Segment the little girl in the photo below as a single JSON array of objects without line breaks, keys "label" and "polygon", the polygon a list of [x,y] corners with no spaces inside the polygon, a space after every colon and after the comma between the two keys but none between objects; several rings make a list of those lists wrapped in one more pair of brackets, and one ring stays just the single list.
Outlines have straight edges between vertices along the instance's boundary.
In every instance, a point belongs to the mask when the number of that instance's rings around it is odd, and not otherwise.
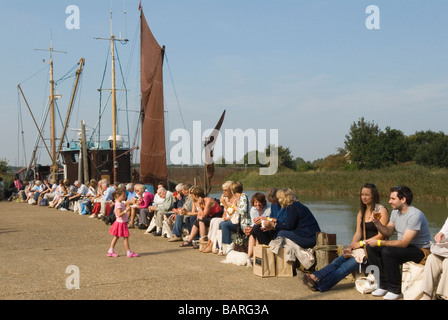
[{"label": "little girl", "polygon": [[114,236],[111,243],[107,256],[112,257],[118,257],[118,254],[114,253],[114,248],[116,243],[120,237],[124,237],[124,246],[127,251],[127,257],[139,257],[139,255],[131,251],[129,245],[129,233],[127,225],[128,219],[128,215],[127,213],[129,209],[125,205],[122,201],[124,201],[126,197],[126,189],[118,189],[112,195],[115,200],[115,205],[114,212],[116,219],[109,231],[110,234]]}]

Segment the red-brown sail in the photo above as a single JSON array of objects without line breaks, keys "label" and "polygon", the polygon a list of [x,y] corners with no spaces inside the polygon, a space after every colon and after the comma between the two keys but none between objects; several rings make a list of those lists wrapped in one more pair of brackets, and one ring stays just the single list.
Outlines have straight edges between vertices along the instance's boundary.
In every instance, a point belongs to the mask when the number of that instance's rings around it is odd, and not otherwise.
[{"label": "red-brown sail", "polygon": [[164,119],[163,82],[163,66],[164,46],[162,49],[150,30],[144,15],[143,10],[140,10],[141,14],[141,106],[142,136],[140,152],[140,178],[143,183],[155,185],[159,182],[167,182],[166,154]]}]

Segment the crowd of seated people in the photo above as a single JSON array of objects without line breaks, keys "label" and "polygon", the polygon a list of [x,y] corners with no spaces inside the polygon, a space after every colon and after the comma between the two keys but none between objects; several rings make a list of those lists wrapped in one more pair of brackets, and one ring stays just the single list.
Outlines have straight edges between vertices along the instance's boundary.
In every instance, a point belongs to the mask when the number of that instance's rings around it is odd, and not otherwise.
[{"label": "crowd of seated people", "polygon": [[[226,181],[222,186],[222,196],[214,198],[204,193],[204,189],[187,183],[177,184],[174,193],[170,191],[164,183],[159,183],[154,193],[150,192],[143,183],[116,183],[111,186],[106,178],[99,181],[92,179],[87,186],[79,181],[70,182],[66,179],[57,182],[53,179],[47,180],[21,181],[16,177],[10,187],[12,191],[8,200],[16,199],[20,202],[32,205],[47,206],[61,211],[72,212],[98,219],[110,224],[114,222],[114,204],[111,198],[113,192],[119,188],[126,190],[126,206],[130,208],[128,228],[136,228],[156,237],[166,238],[170,242],[180,242],[180,247],[189,247],[204,253],[212,253],[225,256],[230,250],[242,250],[251,258],[256,245],[270,245],[283,237],[286,242],[303,249],[308,250],[316,246],[316,234],[321,231],[319,224],[310,210],[298,200],[293,191],[288,188],[269,188],[266,193],[256,192],[250,199],[244,191],[241,183],[237,181]],[[301,280],[313,290],[327,291],[347,274],[346,269],[350,271],[358,268],[352,256],[344,254],[321,271],[306,276]],[[361,207],[357,220],[368,219],[372,213],[375,205],[379,203],[379,197],[375,197],[374,184],[366,184],[360,189]],[[437,293],[434,285],[426,285],[424,298],[431,298],[436,295],[446,298],[446,288],[439,286]],[[377,240],[375,236],[361,238],[361,224],[358,220],[358,226],[353,243],[362,247],[371,238]],[[381,232],[386,232],[382,224],[388,224],[389,215],[383,206],[382,220],[374,221]],[[448,221],[436,240],[446,239]],[[446,273],[446,260],[441,259],[437,266]],[[388,243],[387,238],[378,234],[378,245]],[[425,269],[425,279],[434,279],[432,275]],[[392,194],[402,192],[406,187],[401,187],[396,190],[391,190]],[[407,201],[412,199],[411,192]]]},{"label": "crowd of seated people", "polygon": [[[251,257],[255,244],[266,244],[277,235],[274,226],[270,226],[268,222],[281,222],[286,210],[281,208],[275,197],[277,189],[273,188],[265,194],[259,192],[254,194],[250,200],[244,191],[242,184],[237,181],[226,181],[222,186],[222,195],[218,198],[213,198],[206,195],[204,189],[187,183],[178,184],[173,192],[169,191],[164,183],[159,183],[155,193],[150,192],[143,183],[116,183],[111,186],[106,178],[99,181],[92,179],[87,185],[77,180],[72,183],[67,179],[56,181],[54,179],[48,180],[21,181],[15,176],[13,197],[19,202],[49,207],[60,211],[71,212],[102,220],[108,225],[114,222],[112,194],[118,187],[126,190],[126,205],[130,208],[128,228],[138,228],[156,237],[161,236],[168,238],[169,242],[181,242],[180,247],[191,247],[205,253],[212,252],[219,255],[225,255],[230,245],[234,242],[237,235],[246,241],[246,251]],[[307,247],[313,247],[314,238],[306,243]],[[295,231],[291,230],[291,239]]]},{"label": "crowd of seated people", "polygon": [[[191,247],[205,253],[212,252],[219,255],[225,255],[230,245],[234,243],[237,235],[246,241],[245,251],[250,257],[256,244],[268,244],[280,231],[286,233],[285,228],[291,232],[286,235],[294,241],[294,226],[284,226],[287,208],[281,208],[276,198],[277,188],[272,188],[265,194],[258,192],[249,199],[239,181],[226,181],[222,186],[222,196],[214,198],[207,196],[202,188],[186,183],[177,184],[174,192],[169,191],[164,183],[159,183],[155,193],[150,192],[143,183],[116,183],[111,185],[107,179],[97,181],[93,179],[87,184],[77,181],[71,182],[66,179],[57,181],[51,180],[20,181],[16,176],[15,183],[19,190],[15,190],[14,196],[18,201],[34,205],[46,206],[60,211],[73,212],[104,221],[107,225],[114,222],[112,194],[118,187],[126,190],[126,205],[130,208],[128,228],[137,228],[157,237],[162,236],[168,238],[169,242],[181,242],[180,247]],[[315,236],[305,243],[305,247],[312,247],[315,243]],[[319,229],[316,221],[310,234]],[[269,224],[279,222],[279,230],[273,225]]]}]

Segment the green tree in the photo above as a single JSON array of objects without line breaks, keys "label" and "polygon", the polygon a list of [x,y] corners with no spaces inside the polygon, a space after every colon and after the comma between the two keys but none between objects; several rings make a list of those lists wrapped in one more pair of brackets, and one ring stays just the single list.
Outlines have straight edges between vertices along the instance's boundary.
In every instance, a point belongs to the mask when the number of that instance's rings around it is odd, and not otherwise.
[{"label": "green tree", "polygon": [[[278,162],[279,166],[289,168],[295,170],[296,166],[294,159],[292,157],[290,149],[287,147],[279,146],[277,147],[278,157]],[[261,153],[257,150],[254,151],[250,151],[244,155],[244,163],[249,167],[254,167],[267,166],[270,164],[261,164],[259,160],[260,154]],[[266,148],[264,152],[261,156],[271,157],[270,156],[272,146],[272,145]],[[256,163],[249,163],[249,159],[256,159]]]},{"label": "green tree", "polygon": [[378,144],[378,152],[380,155],[381,166],[389,166],[413,160],[410,153],[410,145],[409,140],[402,131],[386,127],[385,132],[381,131],[378,136],[379,143]]},{"label": "green tree", "polygon": [[5,158],[1,159],[0,160],[0,172],[7,172],[9,168],[8,164],[8,160]]},{"label": "green tree", "polygon": [[373,122],[366,122],[363,117],[358,120],[358,122],[353,122],[350,128],[349,134],[344,137],[346,137],[345,144],[346,150],[350,151],[350,159],[352,163],[362,168],[372,169],[381,167],[381,156],[378,151],[380,142],[379,138],[380,130],[378,126]]},{"label": "green tree", "polygon": [[342,148],[338,148],[338,153],[329,155],[323,159],[316,161],[316,165],[317,169],[324,170],[341,170],[345,168],[347,164],[346,154],[346,150]]},{"label": "green tree", "polygon": [[436,167],[448,167],[448,136],[441,132],[434,132],[430,130],[426,131],[421,131],[417,132],[409,137],[410,149],[413,154],[413,159],[417,164],[425,166]]}]

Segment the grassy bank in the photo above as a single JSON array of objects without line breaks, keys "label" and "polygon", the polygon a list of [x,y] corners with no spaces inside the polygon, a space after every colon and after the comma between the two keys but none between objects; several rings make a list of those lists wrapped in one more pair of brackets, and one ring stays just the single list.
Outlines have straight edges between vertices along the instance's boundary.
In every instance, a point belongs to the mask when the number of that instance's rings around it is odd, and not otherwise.
[{"label": "grassy bank", "polygon": [[242,182],[245,189],[261,190],[265,190],[270,187],[286,187],[290,188],[300,195],[340,196],[357,197],[359,193],[359,188],[366,182],[374,183],[377,187],[382,197],[389,197],[389,187],[399,185],[407,185],[413,190],[415,199],[423,200],[444,201],[448,200],[448,169],[431,169],[414,165],[407,166],[396,166],[382,169],[372,170],[336,171],[324,171],[296,172],[288,170],[282,170],[271,176],[260,176],[258,170],[250,170],[233,174],[229,176],[229,180],[238,180]]}]

